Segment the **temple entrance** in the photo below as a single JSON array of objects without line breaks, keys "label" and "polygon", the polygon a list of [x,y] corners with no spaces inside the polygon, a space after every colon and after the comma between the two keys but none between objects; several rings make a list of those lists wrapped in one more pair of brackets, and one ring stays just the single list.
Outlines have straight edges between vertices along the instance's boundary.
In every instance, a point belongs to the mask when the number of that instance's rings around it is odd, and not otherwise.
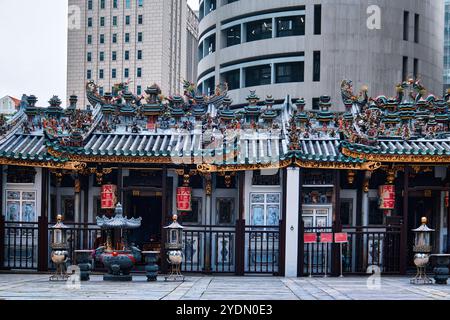
[{"label": "temple entrance", "polygon": [[126,195],[128,216],[137,218],[142,216],[142,223],[140,228],[132,231],[129,238],[130,243],[134,243],[137,247],[144,251],[158,250],[159,251],[161,247],[161,234],[162,212],[162,194],[158,192],[133,191]]}]

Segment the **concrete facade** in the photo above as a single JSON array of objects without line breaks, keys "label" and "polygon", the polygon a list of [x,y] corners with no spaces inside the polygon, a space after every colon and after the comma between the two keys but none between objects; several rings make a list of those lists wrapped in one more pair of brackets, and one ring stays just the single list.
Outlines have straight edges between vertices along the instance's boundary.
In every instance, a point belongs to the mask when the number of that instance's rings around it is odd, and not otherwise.
[{"label": "concrete facade", "polygon": [[6,96],[0,99],[0,114],[11,115],[15,113],[18,109],[20,104],[20,100],[16,98],[10,96]]},{"label": "concrete facade", "polygon": [[[432,93],[441,94],[442,88],[444,17],[444,1],[424,0],[375,1],[361,0],[338,1],[332,0],[315,1],[307,0],[300,2],[293,0],[259,1],[255,0],[235,1],[230,3],[226,0],[200,0],[202,18],[199,25],[200,49],[206,39],[215,34],[215,52],[206,51],[206,56],[199,61],[198,84],[201,88],[209,79],[214,79],[216,85],[223,81],[223,72],[233,69],[240,69],[240,88],[228,92],[235,104],[243,103],[251,90],[256,90],[260,98],[270,94],[276,99],[282,99],[289,93],[295,92],[298,96],[293,98],[305,97],[307,108],[311,108],[313,99],[325,94],[330,95],[338,110],[342,110],[339,87],[342,79],[352,79],[356,88],[366,85],[371,89],[370,96],[395,93],[392,84],[400,82],[402,78],[411,77],[415,73]],[[292,16],[294,11],[305,16],[304,35],[279,37],[273,27],[273,38],[248,42],[244,42],[246,23],[263,19],[271,19],[275,27],[278,18]],[[274,75],[274,63],[304,60],[304,82],[275,83]],[[243,77],[243,68],[260,63],[272,65],[271,83],[267,85],[253,86],[246,87]],[[241,44],[225,47],[224,29],[241,24],[242,35]],[[373,13],[367,9],[374,4],[379,7],[381,28],[372,30],[367,27],[367,23],[372,21]],[[315,51],[320,51],[320,81],[313,81],[313,56]],[[320,35],[315,28],[315,7],[321,5]],[[404,40],[404,16],[406,11],[409,15],[407,29],[408,39]]]},{"label": "concrete facade", "polygon": [[[69,6],[79,7],[81,15],[81,29],[68,30],[68,60],[67,97],[75,93],[79,98],[79,105],[84,107],[88,105],[85,87],[87,81],[94,80],[104,92],[109,92],[116,83],[130,81],[129,90],[143,93],[146,87],[154,83],[160,85],[161,89],[168,94],[182,93],[182,83],[184,79],[195,78],[194,70],[188,70],[188,60],[195,59],[196,26],[195,20],[185,0],[117,0],[117,9],[113,0],[104,1],[98,0],[92,2],[85,0],[69,0]],[[187,52],[189,47],[194,52]]]},{"label": "concrete facade", "polygon": [[445,17],[444,50],[444,74],[443,78],[444,86],[444,91],[450,88],[450,0],[445,0]]}]

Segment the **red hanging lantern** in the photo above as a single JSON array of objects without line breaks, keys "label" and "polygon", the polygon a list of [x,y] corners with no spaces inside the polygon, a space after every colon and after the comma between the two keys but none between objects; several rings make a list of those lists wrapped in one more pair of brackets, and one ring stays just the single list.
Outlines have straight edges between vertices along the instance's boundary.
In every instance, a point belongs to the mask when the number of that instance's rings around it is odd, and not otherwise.
[{"label": "red hanging lantern", "polygon": [[395,186],[393,185],[381,185],[379,188],[379,208],[383,210],[391,210],[395,209]]},{"label": "red hanging lantern", "polygon": [[101,208],[104,209],[115,209],[115,208],[117,201],[116,193],[117,191],[117,186],[115,185],[110,184],[106,185],[102,185],[101,190]]},{"label": "red hanging lantern", "polygon": [[192,211],[191,204],[192,193],[192,189],[188,187],[178,187],[177,190],[177,210],[180,211]]}]

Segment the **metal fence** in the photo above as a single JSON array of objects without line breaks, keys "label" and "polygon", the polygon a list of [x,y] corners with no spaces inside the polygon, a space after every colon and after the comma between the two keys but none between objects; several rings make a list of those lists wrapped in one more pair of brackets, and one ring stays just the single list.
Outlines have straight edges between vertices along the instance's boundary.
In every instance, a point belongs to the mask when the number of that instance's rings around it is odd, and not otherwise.
[{"label": "metal fence", "polygon": [[[381,273],[396,274],[400,273],[400,256],[401,226],[370,226],[366,227],[352,227],[344,228],[342,232],[348,233],[348,243],[341,244],[325,243],[320,243],[320,237],[322,233],[331,233],[334,239],[334,233],[332,228],[304,228],[304,233],[317,233],[318,243],[304,244],[303,267],[303,275],[322,275],[340,272],[341,264],[343,273],[352,274],[367,274],[369,266],[372,270],[375,266]],[[338,270],[333,270],[333,266],[339,268]],[[341,250],[339,246],[342,246],[342,257]]]},{"label": "metal fence", "polygon": [[235,273],[235,267],[236,231],[234,227],[209,226],[204,225],[202,226],[190,226],[185,228],[183,235],[183,246],[184,260],[182,266],[182,272],[202,272],[227,273]]},{"label": "metal fence", "polygon": [[280,226],[245,226],[245,245],[246,255],[244,273],[256,273],[277,274],[279,270],[280,254],[279,240],[280,240]]},{"label": "metal fence", "polygon": [[4,248],[0,248],[4,251],[4,268],[13,269],[36,269],[38,261],[38,223],[22,222],[13,222],[15,223],[5,222],[4,225]]}]

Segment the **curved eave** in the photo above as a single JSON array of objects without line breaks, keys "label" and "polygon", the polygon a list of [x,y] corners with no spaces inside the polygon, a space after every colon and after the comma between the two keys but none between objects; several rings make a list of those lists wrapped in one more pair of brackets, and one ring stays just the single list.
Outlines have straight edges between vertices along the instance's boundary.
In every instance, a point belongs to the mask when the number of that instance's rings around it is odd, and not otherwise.
[{"label": "curved eave", "polygon": [[346,147],[343,146],[341,150],[342,154],[349,157],[356,158],[366,161],[384,162],[403,163],[436,163],[434,164],[450,163],[450,154],[431,154],[391,153],[376,153],[366,152]]}]

